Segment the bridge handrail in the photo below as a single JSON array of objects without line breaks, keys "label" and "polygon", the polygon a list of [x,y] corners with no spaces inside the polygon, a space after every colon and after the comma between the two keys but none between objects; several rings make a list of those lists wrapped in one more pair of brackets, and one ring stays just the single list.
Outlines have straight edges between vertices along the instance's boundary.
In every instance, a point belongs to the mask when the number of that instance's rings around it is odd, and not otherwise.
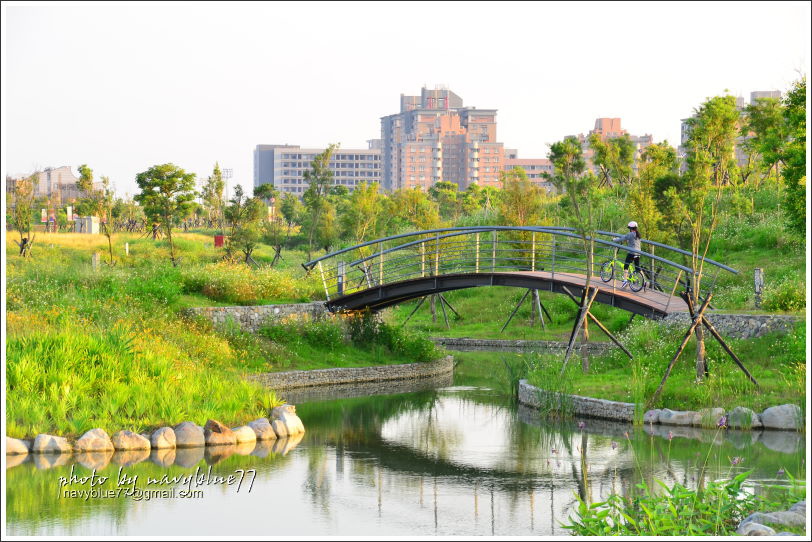
[{"label": "bridge handrail", "polygon": [[[686,250],[650,240],[641,238],[640,241],[647,244],[666,249],[688,256],[692,256],[691,252]],[[704,261],[708,263],[735,274],[740,274],[737,270],[705,257]],[[608,231],[596,230],[595,233],[615,237],[619,237],[624,234]],[[551,229],[559,229],[569,231],[576,231],[576,228],[557,226],[550,226]]]},{"label": "bridge handrail", "polygon": [[[480,227],[475,228],[426,239],[420,239],[381,251],[349,263],[348,267],[354,267],[363,262],[415,245],[441,239],[483,231],[528,231],[540,233],[546,233],[581,239],[580,235],[573,234],[544,227],[522,227],[500,226]],[[692,269],[658,256],[639,250],[640,255],[649,257],[690,274],[695,273]],[[597,243],[631,252],[629,247],[600,239],[594,239]],[[302,265],[314,264],[330,256],[334,256],[348,250],[346,249]],[[393,236],[394,237],[375,240],[379,243],[403,236]],[[424,232],[415,232],[414,235],[432,232],[438,230],[429,230]],[[593,240],[588,236],[586,240]]]}]

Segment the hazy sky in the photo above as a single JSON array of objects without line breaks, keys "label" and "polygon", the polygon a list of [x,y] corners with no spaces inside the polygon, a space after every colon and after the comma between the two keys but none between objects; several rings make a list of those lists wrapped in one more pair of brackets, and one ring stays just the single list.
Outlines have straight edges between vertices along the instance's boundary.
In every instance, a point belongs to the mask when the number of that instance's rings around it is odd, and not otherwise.
[{"label": "hazy sky", "polygon": [[119,195],[136,192],[135,175],[155,164],[173,162],[205,179],[216,161],[235,172],[231,184],[253,185],[252,151],[257,144],[287,143],[321,147],[337,141],[345,148],[366,146],[366,140],[380,137],[380,117],[398,112],[400,94],[419,94],[421,87],[445,84],[471,106],[498,109],[498,140],[524,157],[546,157],[549,144],[571,134],[588,132],[597,117],[622,117],[623,127],[633,134],[652,133],[656,139],[678,143],[680,122],[707,97],[729,91],[748,99],[751,90],[787,89],[800,73],[809,73],[810,9],[809,2],[589,3],[470,2],[434,3],[132,3],[3,3],[2,81],[3,174],[22,173],[49,166],[89,164],[98,176],[109,175]]}]

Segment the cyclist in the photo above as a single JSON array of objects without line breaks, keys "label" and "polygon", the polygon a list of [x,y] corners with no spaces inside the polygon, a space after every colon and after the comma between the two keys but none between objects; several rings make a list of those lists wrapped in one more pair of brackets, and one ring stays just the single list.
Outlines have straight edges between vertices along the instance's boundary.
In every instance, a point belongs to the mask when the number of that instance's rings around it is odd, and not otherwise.
[{"label": "cyclist", "polygon": [[623,267],[624,270],[621,288],[625,288],[628,284],[628,272],[629,264],[633,262],[637,270],[641,267],[639,262],[641,245],[640,240],[640,235],[637,229],[638,225],[636,221],[630,221],[628,224],[629,233],[619,237],[613,238],[613,242],[619,242],[624,241],[631,250],[627,254]]}]

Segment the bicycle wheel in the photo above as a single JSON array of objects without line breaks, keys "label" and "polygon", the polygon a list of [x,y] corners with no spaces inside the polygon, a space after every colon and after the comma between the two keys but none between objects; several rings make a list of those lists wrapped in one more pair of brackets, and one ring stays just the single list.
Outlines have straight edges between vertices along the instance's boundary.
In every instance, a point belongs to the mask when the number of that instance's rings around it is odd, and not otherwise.
[{"label": "bicycle wheel", "polygon": [[604,282],[608,282],[612,280],[614,271],[614,266],[612,261],[607,261],[602,265],[600,273],[601,280]]},{"label": "bicycle wheel", "polygon": [[638,292],[643,289],[644,283],[644,278],[642,274],[638,269],[634,269],[629,275],[629,286],[632,292]]}]

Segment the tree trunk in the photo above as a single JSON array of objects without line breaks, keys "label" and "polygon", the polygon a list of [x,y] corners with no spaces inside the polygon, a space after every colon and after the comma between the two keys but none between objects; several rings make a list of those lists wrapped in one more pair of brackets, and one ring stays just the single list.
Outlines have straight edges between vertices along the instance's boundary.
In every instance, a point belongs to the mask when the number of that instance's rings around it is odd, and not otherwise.
[{"label": "tree trunk", "polygon": [[695,332],[695,336],[697,341],[696,354],[696,381],[699,382],[703,381],[707,373],[707,370],[705,356],[704,330],[701,325],[696,327]]},{"label": "tree trunk", "polygon": [[431,294],[430,299],[430,308],[432,316],[432,319],[433,323],[437,323],[436,303],[435,296]]}]

